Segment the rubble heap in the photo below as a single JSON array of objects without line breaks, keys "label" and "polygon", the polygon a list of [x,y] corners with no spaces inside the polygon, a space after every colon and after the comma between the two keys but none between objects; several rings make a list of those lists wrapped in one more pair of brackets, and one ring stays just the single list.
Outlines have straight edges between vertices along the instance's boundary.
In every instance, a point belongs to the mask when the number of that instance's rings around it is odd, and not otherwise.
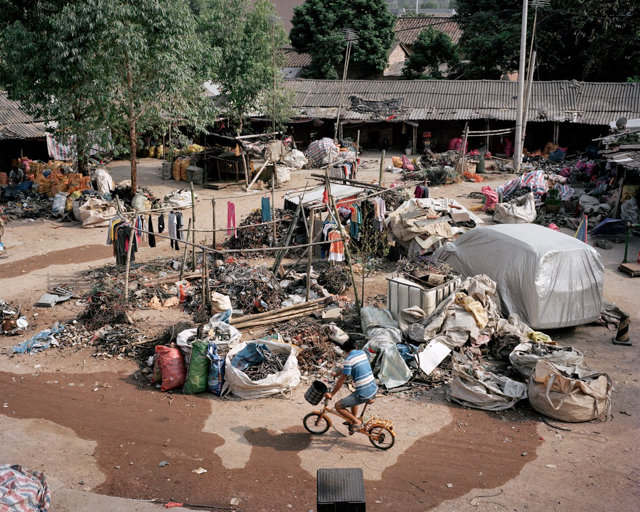
[{"label": "rubble heap", "polygon": [[[272,247],[273,225],[269,224],[263,225],[257,225],[263,223],[261,209],[255,209],[240,223],[240,226],[253,226],[249,228],[238,229],[235,235],[230,236],[224,243],[223,246],[228,249],[237,250]],[[288,232],[293,221],[293,212],[289,210],[275,209],[275,220],[280,220],[276,224],[276,242],[275,246],[283,247]],[[303,225],[298,223],[295,228],[289,245],[304,244],[307,242],[307,236]],[[274,252],[264,252],[238,253],[242,256],[261,257],[274,256]],[[287,254],[292,255],[296,255],[299,250],[293,249]]]}]

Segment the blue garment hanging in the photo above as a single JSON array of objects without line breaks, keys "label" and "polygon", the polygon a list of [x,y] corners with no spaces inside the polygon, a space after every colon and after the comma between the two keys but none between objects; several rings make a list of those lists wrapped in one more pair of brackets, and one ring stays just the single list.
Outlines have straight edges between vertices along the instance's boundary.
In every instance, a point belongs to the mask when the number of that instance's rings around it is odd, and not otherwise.
[{"label": "blue garment hanging", "polygon": [[272,218],[272,214],[270,204],[270,198],[268,197],[263,197],[262,200],[261,204],[262,214],[262,221],[264,222],[268,222],[273,220]]}]

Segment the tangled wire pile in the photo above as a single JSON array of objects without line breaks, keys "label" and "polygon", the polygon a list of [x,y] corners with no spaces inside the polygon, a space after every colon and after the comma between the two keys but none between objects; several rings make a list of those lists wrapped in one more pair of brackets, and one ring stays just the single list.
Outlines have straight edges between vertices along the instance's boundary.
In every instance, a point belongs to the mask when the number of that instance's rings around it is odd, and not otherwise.
[{"label": "tangled wire pile", "polygon": [[[223,244],[225,248],[237,250],[255,248],[263,248],[271,246],[273,234],[273,225],[257,225],[263,223],[261,209],[255,209],[240,224],[240,226],[251,226],[253,227],[237,230],[237,236],[231,236]],[[275,220],[281,221],[276,224],[276,246],[283,246],[290,226],[293,221],[293,216],[294,212],[288,210],[276,209],[275,214]],[[305,244],[307,239],[304,228],[301,224],[297,224],[294,230],[290,245],[298,243]],[[268,252],[253,252],[249,253],[252,257],[265,256],[273,256],[273,252]],[[288,254],[295,254],[299,249],[291,249]]]},{"label": "tangled wire pile", "polygon": [[334,266],[328,268],[320,273],[318,279],[318,283],[326,288],[331,294],[342,294],[349,288],[352,286],[352,282],[350,273],[345,267],[339,266]]},{"label": "tangled wire pile", "polygon": [[451,275],[453,271],[452,267],[446,263],[435,259],[429,256],[426,255],[411,259],[403,259],[399,261],[396,268],[399,273],[404,273],[419,277],[428,274]]},{"label": "tangled wire pile", "polygon": [[265,359],[263,362],[258,365],[251,366],[244,370],[244,373],[253,381],[259,381],[273,374],[283,371],[286,362],[288,357],[286,354],[276,354],[266,349],[262,354]]},{"label": "tangled wire pile", "polygon": [[96,284],[85,297],[87,305],[79,318],[84,319],[86,328],[90,330],[96,330],[104,326],[109,325],[128,323],[129,319],[122,292],[119,288],[115,279],[104,278]]},{"label": "tangled wire pile", "polygon": [[245,263],[237,263],[233,262],[220,267],[215,273],[215,283],[211,286],[214,291],[227,295],[231,298],[233,309],[241,309],[246,315],[280,308],[285,295],[279,282],[267,265],[251,266]]}]

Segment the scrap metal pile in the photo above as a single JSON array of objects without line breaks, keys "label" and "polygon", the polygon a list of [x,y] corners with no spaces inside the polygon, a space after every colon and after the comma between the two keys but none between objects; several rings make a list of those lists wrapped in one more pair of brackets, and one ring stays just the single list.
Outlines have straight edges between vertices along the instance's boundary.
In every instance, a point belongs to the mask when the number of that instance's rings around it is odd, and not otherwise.
[{"label": "scrap metal pile", "polygon": [[[240,223],[240,226],[253,226],[248,228],[239,229],[223,243],[224,248],[236,250],[265,248],[273,246],[273,224],[263,224],[261,209],[255,209]],[[280,220],[276,224],[276,247],[283,247],[292,222],[294,212],[287,210],[275,209],[275,220]],[[307,243],[307,236],[303,224],[297,222],[289,245],[303,244]],[[240,252],[240,256],[255,257],[263,257],[274,256],[275,252],[263,251],[253,251],[245,253]],[[288,254],[297,255],[303,249],[290,249]]]},{"label": "scrap metal pile", "polygon": [[319,273],[318,279],[318,283],[326,288],[331,294],[342,294],[347,290],[352,287],[352,281],[350,273],[346,267],[340,266],[330,266],[326,269]]},{"label": "scrap metal pile", "polygon": [[215,270],[211,287],[213,291],[221,293],[230,297],[233,308],[240,310],[245,314],[259,313],[264,311],[279,309],[286,295],[281,285],[271,270],[266,264],[255,266],[244,263],[233,262],[224,264]]},{"label": "scrap metal pile", "polygon": [[252,381],[258,381],[264,379],[270,375],[283,371],[286,362],[288,358],[288,356],[284,354],[276,354],[270,351],[266,350],[261,353],[264,359],[260,364],[250,366],[243,371]]},{"label": "scrap metal pile", "polygon": [[278,333],[284,341],[297,346],[300,350],[297,356],[299,367],[304,374],[316,373],[323,370],[327,372],[340,357],[336,350],[336,345],[329,340],[327,325],[311,317],[306,317],[293,320],[272,329],[268,332]]}]

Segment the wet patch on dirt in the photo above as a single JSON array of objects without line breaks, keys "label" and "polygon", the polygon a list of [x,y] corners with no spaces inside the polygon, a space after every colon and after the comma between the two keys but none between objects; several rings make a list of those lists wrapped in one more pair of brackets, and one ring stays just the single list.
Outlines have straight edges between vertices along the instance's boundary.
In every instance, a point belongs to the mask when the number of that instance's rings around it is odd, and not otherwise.
[{"label": "wet patch on dirt", "polygon": [[[226,469],[214,450],[224,442],[219,435],[203,432],[206,420],[216,408],[216,402],[206,396],[167,395],[131,377],[111,373],[19,375],[0,372],[0,394],[7,406],[0,411],[12,418],[42,418],[72,429],[79,437],[96,442],[95,457],[106,481],[93,490],[98,493],[130,498],[167,500],[173,499],[187,503],[225,506],[233,496],[240,499],[239,509],[248,512],[315,509],[316,477],[301,468],[300,454],[310,446],[311,438],[301,426],[275,431],[263,428],[248,429],[242,434],[252,450],[249,460],[243,469]],[[452,405],[450,412],[455,420],[433,434],[419,438],[399,457],[397,463],[384,471],[382,481],[366,481],[368,509],[374,511],[425,511],[446,500],[461,496],[476,488],[494,488],[517,476],[525,464],[533,460],[540,440],[536,432],[537,423],[518,410],[499,415],[467,410]],[[353,451],[346,449],[338,467],[358,467]],[[200,475],[191,472],[201,466],[208,472]],[[231,418],[221,416],[220,421],[230,422]],[[160,461],[166,461],[170,464],[159,468]]]},{"label": "wet patch on dirt", "polygon": [[15,262],[5,263],[0,265],[0,279],[6,279],[19,276],[36,270],[54,265],[67,265],[71,263],[83,263],[108,258],[113,256],[113,249],[105,245],[82,245],[77,247],[49,252],[45,254],[36,255]]}]

